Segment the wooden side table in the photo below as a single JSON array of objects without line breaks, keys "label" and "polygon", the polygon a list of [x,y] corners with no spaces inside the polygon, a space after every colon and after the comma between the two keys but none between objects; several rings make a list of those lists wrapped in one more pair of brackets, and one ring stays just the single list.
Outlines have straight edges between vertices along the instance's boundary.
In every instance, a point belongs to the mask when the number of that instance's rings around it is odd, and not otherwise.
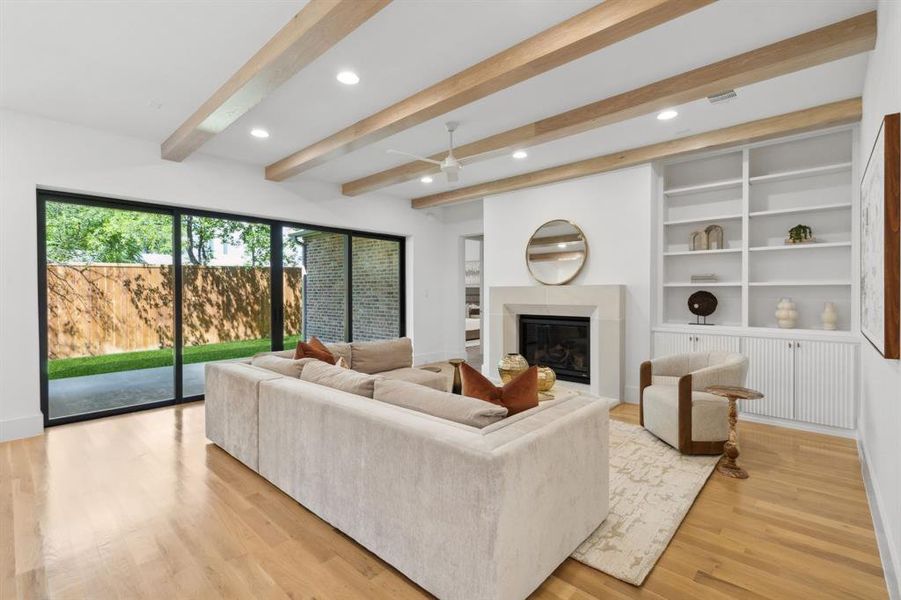
[{"label": "wooden side table", "polygon": [[740,453],[738,445],[736,426],[737,420],[737,400],[751,400],[764,398],[760,392],[745,387],[716,385],[707,387],[705,392],[727,398],[729,402],[729,436],[724,445],[724,456],[717,466],[717,471],[726,476],[741,479],[746,479],[750,476],[747,471],[739,466],[736,461]]}]

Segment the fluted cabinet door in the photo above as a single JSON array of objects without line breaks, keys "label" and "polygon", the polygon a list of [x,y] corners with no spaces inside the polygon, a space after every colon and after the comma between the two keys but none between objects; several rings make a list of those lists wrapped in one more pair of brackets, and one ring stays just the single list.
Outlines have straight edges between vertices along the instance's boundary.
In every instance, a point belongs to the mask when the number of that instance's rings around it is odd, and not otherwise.
[{"label": "fluted cabinet door", "polygon": [[689,334],[679,333],[658,332],[654,334],[654,348],[653,352],[654,358],[676,354],[688,353],[693,351],[694,336]]},{"label": "fluted cabinet door", "polygon": [[795,418],[800,421],[850,429],[855,427],[855,346],[847,343],[802,341],[796,342],[795,351],[796,372],[795,407]]},{"label": "fluted cabinet door", "polygon": [[764,394],[764,399],[740,402],[740,407],[742,412],[788,419],[796,418],[793,408],[794,404],[793,392],[794,384],[793,361],[794,342],[784,339],[744,338],[744,354],[749,358],[749,367],[746,386]]},{"label": "fluted cabinet door", "polygon": [[717,351],[730,352],[740,352],[740,338],[736,336],[716,335],[701,335],[694,337],[696,341],[694,351],[699,352],[713,352]]}]

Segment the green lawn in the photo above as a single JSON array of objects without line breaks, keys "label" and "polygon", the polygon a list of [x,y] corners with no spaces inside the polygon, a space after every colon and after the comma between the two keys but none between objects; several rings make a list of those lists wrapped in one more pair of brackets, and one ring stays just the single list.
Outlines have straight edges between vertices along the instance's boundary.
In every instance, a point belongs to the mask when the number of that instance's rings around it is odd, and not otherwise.
[{"label": "green lawn", "polygon": [[[50,360],[48,365],[49,379],[57,379],[97,374],[170,366],[174,365],[174,355],[172,349],[155,350]],[[270,349],[270,339],[259,339],[185,347],[183,352],[185,364],[197,363],[246,357]],[[285,338],[285,348],[292,348],[297,344],[298,336]]]}]

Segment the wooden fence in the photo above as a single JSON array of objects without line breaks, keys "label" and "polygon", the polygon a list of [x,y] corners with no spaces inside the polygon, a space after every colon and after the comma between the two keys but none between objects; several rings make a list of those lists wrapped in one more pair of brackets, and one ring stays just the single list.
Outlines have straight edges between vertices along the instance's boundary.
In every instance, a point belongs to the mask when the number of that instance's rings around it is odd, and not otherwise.
[{"label": "wooden fence", "polygon": [[[172,346],[174,325],[173,292],[173,266],[94,264],[90,265],[47,265],[48,351],[51,359],[154,349]],[[270,269],[260,267],[184,266],[183,271],[183,343],[190,345],[265,338],[270,336]],[[300,334],[302,303],[301,268],[284,268],[285,335]]]}]

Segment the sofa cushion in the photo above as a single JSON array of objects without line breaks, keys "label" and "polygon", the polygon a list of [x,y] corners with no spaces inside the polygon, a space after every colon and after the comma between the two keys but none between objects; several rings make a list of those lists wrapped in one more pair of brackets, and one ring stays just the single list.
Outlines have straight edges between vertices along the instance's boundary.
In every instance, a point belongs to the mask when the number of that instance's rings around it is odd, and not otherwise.
[{"label": "sofa cushion", "polygon": [[440,373],[436,373],[417,368],[408,367],[381,372],[379,375],[386,379],[409,382],[425,386],[443,392],[448,391],[449,386],[449,382],[446,376]]},{"label": "sofa cushion", "polygon": [[408,338],[397,338],[399,339],[368,342],[351,342],[351,368],[359,372],[371,374],[408,367],[412,367],[412,341]]},{"label": "sofa cushion", "polygon": [[478,371],[465,363],[461,363],[462,386],[464,395],[504,406],[508,409],[510,416],[538,406],[537,366],[532,366],[502,387],[498,387]]},{"label": "sofa cushion", "polygon": [[252,366],[265,369],[290,377],[299,378],[305,365],[315,360],[312,358],[295,359],[291,358],[287,358],[273,354],[255,355],[251,361]]},{"label": "sofa cushion", "polygon": [[304,366],[300,378],[302,380],[365,397],[373,399],[374,385],[377,378],[371,375],[360,373],[350,369],[346,369],[320,361],[314,361]]},{"label": "sofa cushion", "polygon": [[351,365],[351,360],[352,352],[350,343],[340,342],[336,342],[334,343],[326,343],[325,346],[332,354],[336,360],[340,358],[344,358],[348,365]]},{"label": "sofa cushion", "polygon": [[332,353],[318,338],[314,336],[308,342],[300,341],[297,344],[294,356],[295,359],[308,358],[314,358],[333,365],[336,361],[336,357]]},{"label": "sofa cushion", "polygon": [[375,383],[374,399],[412,410],[474,427],[481,428],[496,422],[507,416],[508,410],[501,406],[480,400],[437,390],[406,381],[379,378]]},{"label": "sofa cushion", "polygon": [[[643,412],[645,428],[670,445],[679,449],[678,388],[670,385],[650,385],[643,390]],[[692,441],[722,441],[728,439],[728,400],[705,392],[694,391],[692,395]]]}]

